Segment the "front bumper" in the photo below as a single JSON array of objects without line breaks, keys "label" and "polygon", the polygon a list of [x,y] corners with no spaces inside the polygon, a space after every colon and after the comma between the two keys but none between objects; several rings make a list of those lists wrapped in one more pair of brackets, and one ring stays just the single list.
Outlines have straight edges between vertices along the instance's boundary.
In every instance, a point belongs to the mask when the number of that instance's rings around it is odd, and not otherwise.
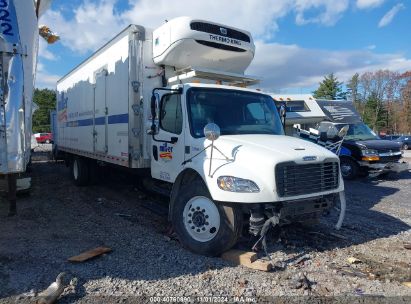
[{"label": "front bumper", "polygon": [[361,166],[369,168],[369,172],[371,176],[377,176],[380,174],[388,172],[396,172],[398,173],[409,170],[409,164],[406,162],[398,162],[378,163],[363,162],[363,161],[359,163]]}]

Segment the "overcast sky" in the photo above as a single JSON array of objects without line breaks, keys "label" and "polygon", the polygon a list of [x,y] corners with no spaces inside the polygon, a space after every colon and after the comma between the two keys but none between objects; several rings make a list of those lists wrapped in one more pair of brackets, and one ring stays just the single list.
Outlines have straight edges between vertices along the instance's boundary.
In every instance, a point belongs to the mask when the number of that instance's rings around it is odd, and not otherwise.
[{"label": "overcast sky", "polygon": [[276,92],[305,93],[314,90],[325,74],[334,72],[341,81],[347,81],[354,73],[384,69],[399,71],[411,70],[411,42],[409,31],[411,27],[411,9],[409,1],[385,0],[177,0],[73,0],[69,1],[54,0],[50,10],[41,19],[39,24],[46,24],[62,38],[57,44],[47,46],[41,39],[40,44],[37,80],[37,87],[55,88],[55,82],[129,24],[132,23],[154,28],[162,24],[165,20],[184,15],[217,22],[248,30],[252,33],[256,46],[256,54],[253,62],[245,73],[262,78],[260,87],[265,90]]}]

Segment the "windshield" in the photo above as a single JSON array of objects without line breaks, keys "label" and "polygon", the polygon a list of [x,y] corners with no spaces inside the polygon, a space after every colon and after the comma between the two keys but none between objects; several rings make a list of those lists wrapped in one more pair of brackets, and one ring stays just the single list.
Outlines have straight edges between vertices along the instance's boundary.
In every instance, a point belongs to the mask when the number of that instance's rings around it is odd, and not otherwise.
[{"label": "windshield", "polygon": [[187,100],[191,133],[193,137],[199,138],[204,136],[204,126],[209,123],[215,123],[221,128],[221,135],[256,134],[264,134],[283,135],[283,128],[278,113],[272,98],[267,95],[257,93],[225,89],[205,88],[190,88],[187,93]]},{"label": "windshield", "polygon": [[[358,123],[360,124],[349,124],[349,128],[346,136],[345,137],[346,140],[365,140],[380,139],[367,125],[363,123]],[[339,124],[335,126],[337,127],[338,131],[339,130],[346,124]]]}]

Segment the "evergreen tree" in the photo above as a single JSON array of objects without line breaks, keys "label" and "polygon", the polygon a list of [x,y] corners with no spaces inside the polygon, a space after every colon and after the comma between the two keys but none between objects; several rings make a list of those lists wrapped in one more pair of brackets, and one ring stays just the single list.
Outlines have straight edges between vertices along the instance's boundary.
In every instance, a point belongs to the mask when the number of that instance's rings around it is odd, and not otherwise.
[{"label": "evergreen tree", "polygon": [[319,83],[319,85],[318,89],[313,92],[314,97],[320,99],[329,99],[333,100],[338,99],[345,99],[346,97],[346,92],[343,92],[342,87],[343,83],[338,81],[337,77],[335,77],[333,73],[330,74],[325,76],[323,81]]},{"label": "evergreen tree", "polygon": [[39,106],[39,109],[34,112],[33,117],[33,124],[32,122],[33,129],[33,133],[44,132],[50,132],[51,129],[50,124],[50,112],[56,108],[56,94],[54,90],[44,89],[35,89],[33,97],[33,102]]},{"label": "evergreen tree", "polygon": [[357,73],[352,76],[347,85],[347,94],[349,98],[350,99],[355,103],[357,103],[358,102],[360,98],[359,93],[359,74]]},{"label": "evergreen tree", "polygon": [[366,124],[376,132],[387,125],[387,111],[384,106],[383,102],[378,96],[375,92],[372,92],[367,99],[365,105],[365,109],[363,119]]}]

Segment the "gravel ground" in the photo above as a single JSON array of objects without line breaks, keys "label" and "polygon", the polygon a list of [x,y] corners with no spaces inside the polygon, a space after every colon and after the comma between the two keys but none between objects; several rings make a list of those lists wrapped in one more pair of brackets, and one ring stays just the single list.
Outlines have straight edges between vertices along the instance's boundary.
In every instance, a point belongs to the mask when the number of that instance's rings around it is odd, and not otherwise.
[{"label": "gravel ground", "polygon": [[[403,241],[411,241],[411,173],[407,172],[382,180],[369,178],[345,183],[348,207],[346,219],[338,234],[330,234],[337,217],[336,213],[324,218],[320,224],[309,228],[295,225],[283,228],[278,241],[271,240],[269,248],[275,266],[273,271],[266,273],[231,264],[221,259],[199,256],[182,249],[177,240],[167,235],[168,225],[166,216],[167,208],[165,199],[141,192],[136,188],[132,176],[106,171],[97,185],[81,188],[74,187],[68,176],[68,170],[62,163],[46,162],[34,162],[32,168],[32,188],[31,194],[19,197],[17,217],[7,218],[7,202],[0,198],[0,303],[19,303],[29,299],[28,295],[46,288],[64,270],[70,283],[58,303],[98,303],[185,300],[209,302],[240,301],[237,296],[249,301],[269,301],[281,295],[281,302],[318,302],[318,296],[339,303],[360,302],[411,303],[411,288],[401,284],[411,280],[411,250],[404,249]],[[109,246],[113,252],[84,263],[74,264],[67,262],[67,258],[98,246]],[[46,159],[48,147],[42,145],[37,152],[37,160]],[[350,256],[359,259],[360,263],[350,264],[347,260]],[[238,247],[244,247],[248,244],[243,240]],[[185,298],[149,298],[154,297],[187,297]]]}]

